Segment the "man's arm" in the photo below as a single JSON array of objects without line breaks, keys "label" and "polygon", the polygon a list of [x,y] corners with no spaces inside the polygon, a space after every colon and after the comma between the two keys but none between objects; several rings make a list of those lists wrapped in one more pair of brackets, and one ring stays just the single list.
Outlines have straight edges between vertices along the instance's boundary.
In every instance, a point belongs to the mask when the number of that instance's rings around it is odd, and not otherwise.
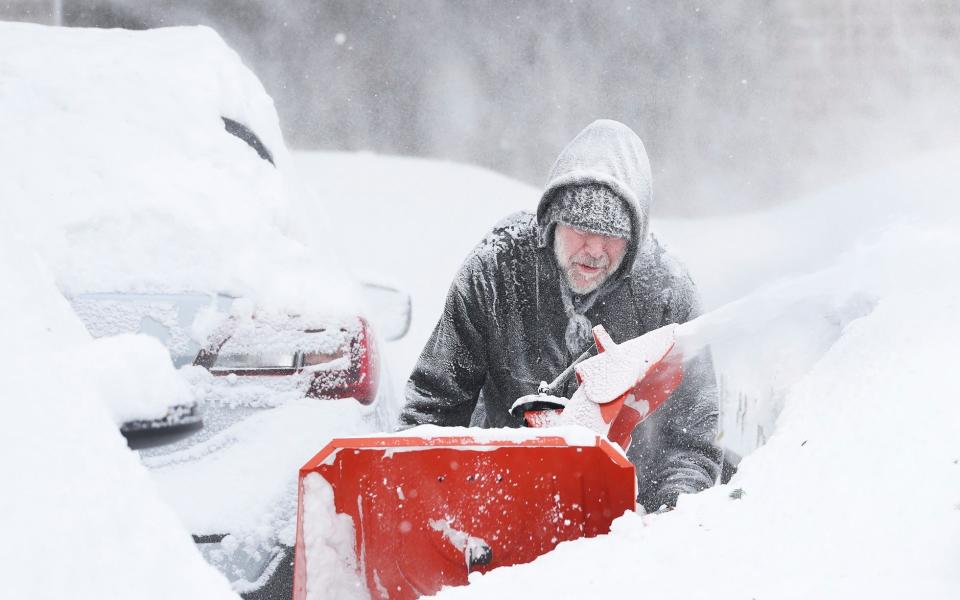
[{"label": "man's arm", "polygon": [[[657,454],[647,490],[641,490],[641,501],[647,511],[654,511],[665,505],[673,508],[680,493],[694,493],[712,486],[717,479],[722,463],[722,451],[716,443],[719,427],[719,398],[715,375],[709,349],[704,349],[698,355],[685,358],[683,382],[656,415],[659,425],[657,434],[658,443]],[[673,315],[681,315],[677,322],[687,322],[700,314],[697,292],[690,281],[690,288],[674,296]]]},{"label": "man's arm", "polygon": [[432,424],[444,426],[468,426],[487,372],[483,319],[486,313],[482,312],[482,287],[475,261],[468,260],[449,290],[443,313],[423,351],[406,386],[405,394],[406,404],[401,416],[401,426]]},{"label": "man's arm", "polygon": [[647,511],[654,511],[665,505],[672,508],[681,493],[694,493],[712,486],[716,480],[721,468],[722,452],[715,442],[718,431],[718,395],[709,350],[704,350],[701,354],[684,363],[684,381],[663,407],[662,424],[658,437],[661,442],[656,468],[653,473],[651,489],[643,495],[642,501]]}]

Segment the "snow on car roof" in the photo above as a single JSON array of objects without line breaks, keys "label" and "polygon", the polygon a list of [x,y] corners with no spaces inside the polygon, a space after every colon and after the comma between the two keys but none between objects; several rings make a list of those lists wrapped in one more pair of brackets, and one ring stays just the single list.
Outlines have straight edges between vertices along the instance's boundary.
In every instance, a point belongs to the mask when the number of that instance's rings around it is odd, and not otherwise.
[{"label": "snow on car roof", "polygon": [[[5,137],[0,153],[6,175],[0,185],[4,211],[14,218],[54,272],[58,285],[67,293],[98,291],[224,291],[281,304],[302,304],[302,298],[335,300],[328,282],[338,263],[287,234],[290,196],[294,187],[285,175],[287,157],[274,104],[257,78],[211,28],[181,27],[142,31],[53,28],[28,24],[0,23],[0,127]],[[224,116],[249,128],[270,152],[276,166],[261,158],[254,148],[225,130]],[[303,283],[323,278],[326,286]]]}]

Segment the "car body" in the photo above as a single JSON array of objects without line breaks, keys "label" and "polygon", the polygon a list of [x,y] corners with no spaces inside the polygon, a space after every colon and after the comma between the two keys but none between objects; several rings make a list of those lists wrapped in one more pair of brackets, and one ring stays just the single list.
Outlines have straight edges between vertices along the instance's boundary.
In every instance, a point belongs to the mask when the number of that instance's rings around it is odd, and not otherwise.
[{"label": "car body", "polygon": [[143,333],[161,340],[192,393],[193,402],[171,401],[164,416],[128,417],[120,427],[151,472],[160,496],[173,507],[204,555],[246,597],[273,597],[288,587],[296,504],[296,471],[331,437],[391,429],[399,407],[377,341],[402,335],[409,321],[409,297],[386,286],[361,283],[347,273],[325,241],[320,223],[297,223],[298,186],[287,166],[288,159],[274,105],[256,77],[211,29],[196,27],[141,31],[64,29],[11,25],[8,32],[23,39],[0,58],[0,91],[8,85],[32,101],[3,106],[5,134],[20,150],[0,188],[19,222],[30,225],[21,235],[34,246],[93,337]]}]

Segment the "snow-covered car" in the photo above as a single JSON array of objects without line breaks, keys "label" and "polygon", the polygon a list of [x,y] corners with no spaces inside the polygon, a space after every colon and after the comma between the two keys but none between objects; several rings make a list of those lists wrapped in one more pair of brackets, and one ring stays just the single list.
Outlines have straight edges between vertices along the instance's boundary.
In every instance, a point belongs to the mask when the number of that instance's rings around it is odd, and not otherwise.
[{"label": "snow-covered car", "polygon": [[[93,337],[145,333],[163,342],[192,396],[167,394],[165,406],[125,411],[121,426],[149,470],[163,499],[173,507],[204,555],[246,597],[287,596],[294,537],[297,469],[332,437],[391,429],[400,406],[376,341],[402,336],[409,323],[409,297],[387,286],[361,283],[342,267],[323,230],[331,224],[301,221],[298,206],[304,191],[291,174],[276,111],[258,79],[211,29],[200,27],[142,31],[63,29],[2,23],[3,52],[0,56],[0,123],[9,152],[3,153],[9,176],[0,181],[0,196],[17,200],[3,204],[25,228],[18,234],[37,251]],[[126,356],[109,357],[122,364]]]}]

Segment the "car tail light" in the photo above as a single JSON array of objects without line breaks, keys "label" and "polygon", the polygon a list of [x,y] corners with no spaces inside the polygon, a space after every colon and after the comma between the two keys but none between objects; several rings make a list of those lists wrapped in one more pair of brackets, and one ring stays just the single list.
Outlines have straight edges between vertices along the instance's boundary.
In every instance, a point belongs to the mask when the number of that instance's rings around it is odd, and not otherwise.
[{"label": "car tail light", "polygon": [[305,370],[314,370],[315,376],[306,395],[321,398],[339,398],[352,397],[363,404],[370,404],[375,400],[379,382],[379,357],[373,335],[366,320],[360,319],[360,327],[357,335],[344,347],[334,352],[311,352],[303,353],[302,363]]}]

